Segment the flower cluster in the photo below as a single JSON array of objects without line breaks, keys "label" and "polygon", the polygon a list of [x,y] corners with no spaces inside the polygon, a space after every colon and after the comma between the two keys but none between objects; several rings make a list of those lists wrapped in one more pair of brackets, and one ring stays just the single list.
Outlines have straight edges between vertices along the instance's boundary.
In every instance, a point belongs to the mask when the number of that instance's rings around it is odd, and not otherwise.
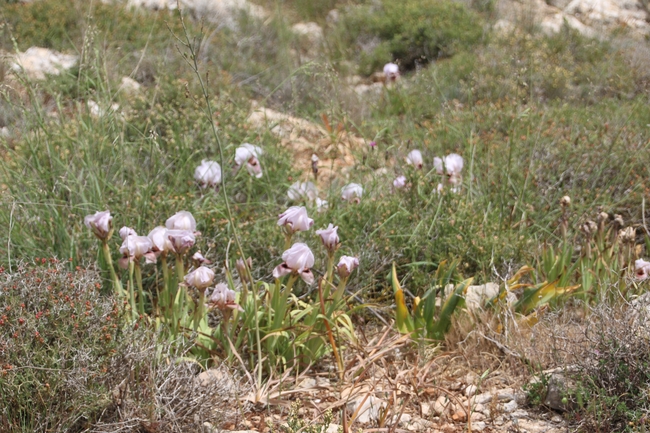
[{"label": "flower cluster", "polygon": [[[315,262],[314,254],[305,243],[297,242],[285,251],[282,256],[283,262],[274,269],[273,276],[279,278],[290,274],[301,277],[310,286],[314,281],[314,276],[311,270]],[[313,224],[313,219],[308,217],[306,208],[294,206],[279,215],[278,225],[285,228],[285,232],[290,236],[299,231],[308,231]],[[327,228],[315,231],[320,236],[322,243],[331,259],[340,246],[340,242],[337,231],[338,227],[330,223]],[[343,256],[337,268],[342,278],[347,278],[359,263],[357,258]]]}]

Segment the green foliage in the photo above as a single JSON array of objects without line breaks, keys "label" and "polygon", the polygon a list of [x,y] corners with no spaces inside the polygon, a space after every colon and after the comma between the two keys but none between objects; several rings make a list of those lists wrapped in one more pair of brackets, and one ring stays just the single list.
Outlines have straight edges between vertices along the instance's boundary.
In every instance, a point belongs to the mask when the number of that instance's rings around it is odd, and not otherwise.
[{"label": "green foliage", "polygon": [[310,420],[306,420],[299,412],[302,406],[303,405],[298,400],[291,405],[287,418],[286,425],[281,426],[280,430],[276,430],[272,422],[267,422],[271,433],[277,433],[278,431],[284,433],[297,433],[301,432],[308,433],[325,433],[328,429],[332,421],[333,417],[331,409],[328,409],[323,415],[322,422],[315,423]]},{"label": "green foliage", "polygon": [[[114,431],[126,425],[165,425],[169,423],[189,429],[197,428],[194,416],[198,415],[201,422],[213,416],[214,390],[193,390],[191,377],[196,373],[178,361],[186,355],[187,347],[166,343],[144,320],[125,324],[122,306],[118,299],[100,294],[101,280],[94,270],[71,269],[68,263],[52,258],[36,258],[32,263],[22,262],[11,271],[0,270],[0,422],[0,430],[10,432],[70,432],[83,431],[99,424],[107,431]],[[176,401],[157,412],[152,409],[152,402],[171,398]]]},{"label": "green foliage", "polygon": [[[461,4],[450,1],[424,0],[408,0],[399,2],[384,0],[377,4],[356,6],[347,10],[339,31],[347,40],[345,44],[352,50],[345,55],[353,55],[360,52],[360,71],[367,75],[382,68],[385,63],[396,61],[404,68],[411,69],[417,64],[425,64],[442,58],[449,57],[458,52],[468,48],[479,42],[483,34],[481,18]],[[364,44],[372,47],[359,50]]]},{"label": "green foliage", "polygon": [[413,301],[412,313],[409,313],[404,296],[404,292],[397,277],[395,264],[393,264],[391,277],[396,305],[396,326],[398,331],[402,333],[413,333],[413,338],[427,340],[443,340],[451,325],[451,318],[457,306],[462,303],[463,295],[473,279],[467,279],[452,287],[443,304],[443,300],[459,261],[454,261],[449,265],[445,262],[440,263],[431,287],[422,298],[416,297]]}]

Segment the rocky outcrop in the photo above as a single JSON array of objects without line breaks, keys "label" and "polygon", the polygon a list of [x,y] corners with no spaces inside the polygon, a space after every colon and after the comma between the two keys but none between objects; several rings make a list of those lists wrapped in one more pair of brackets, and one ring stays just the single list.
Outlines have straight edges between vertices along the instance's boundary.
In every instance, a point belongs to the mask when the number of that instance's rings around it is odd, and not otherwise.
[{"label": "rocky outcrop", "polygon": [[496,29],[509,29],[511,24],[528,23],[532,25],[537,25],[545,32],[551,34],[559,32],[565,25],[589,37],[594,37],[605,32],[623,28],[631,30],[632,35],[644,36],[650,34],[650,28],[648,11],[641,0],[546,0],[524,0],[520,2],[509,0],[498,0],[496,10],[501,19],[496,24]]},{"label": "rocky outcrop", "polygon": [[267,15],[262,7],[252,4],[247,0],[139,0],[128,0],[127,5],[134,7],[139,7],[156,10],[166,9],[173,10],[179,7],[183,10],[189,11],[194,17],[205,20],[232,28],[237,26],[237,17],[241,12],[245,12],[257,18],[263,18]]},{"label": "rocky outcrop", "polygon": [[16,54],[10,58],[10,69],[19,73],[25,73],[30,79],[40,80],[46,78],[47,75],[58,75],[62,72],[71,68],[77,63],[77,56],[65,54],[45,48],[37,47],[31,47],[24,52]]}]

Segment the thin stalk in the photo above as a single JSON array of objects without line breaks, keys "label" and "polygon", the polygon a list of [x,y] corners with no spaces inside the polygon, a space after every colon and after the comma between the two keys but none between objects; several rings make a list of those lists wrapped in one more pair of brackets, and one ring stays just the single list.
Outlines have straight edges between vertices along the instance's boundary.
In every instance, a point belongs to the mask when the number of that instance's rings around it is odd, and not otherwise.
[{"label": "thin stalk", "polygon": [[205,294],[205,289],[203,290],[199,290],[199,298],[198,303],[195,308],[193,322],[194,320],[194,331],[198,330],[200,322],[203,318],[204,314]]},{"label": "thin stalk", "polygon": [[[185,42],[179,40],[190,52],[189,56],[183,56],[191,67],[197,78],[202,91],[202,95],[206,103],[206,113],[211,130],[217,144],[217,148],[219,153],[219,162],[222,167],[226,167],[222,142],[215,123],[214,116],[214,112],[207,89],[207,87],[200,72],[197,57],[197,53],[190,39],[189,34],[184,19],[183,14],[179,14],[184,34]],[[228,190],[228,184],[224,178],[221,185],[227,217],[232,231],[234,240],[241,257],[246,257],[242,247],[229,201]],[[255,322],[257,345],[259,349],[260,346],[259,318],[256,311],[255,318]],[[262,384],[262,369],[258,367],[257,387],[260,388]],[[258,355],[261,359],[262,353],[258,350]],[[178,5],[180,10],[180,0],[177,0]],[[244,263],[247,269],[248,264]]]},{"label": "thin stalk", "polygon": [[144,293],[142,283],[142,278],[141,267],[139,261],[134,262],[135,273],[135,277],[138,290],[138,309],[140,314],[143,315],[145,311],[144,310]]},{"label": "thin stalk", "polygon": [[[335,357],[339,371],[340,380],[343,380],[344,369],[342,361],[339,355],[331,327],[329,325],[327,318],[323,320],[327,331],[329,340],[332,347],[333,353]],[[322,283],[322,279],[319,283],[319,294],[320,302],[321,312],[325,317],[325,306],[323,292]]]},{"label": "thin stalk", "polygon": [[102,241],[102,251],[108,267],[112,278],[114,291],[116,295],[120,296],[120,297],[124,295],[124,290],[120,280],[117,275],[115,271],[111,256],[109,247],[107,241]]},{"label": "thin stalk", "polygon": [[161,255],[161,264],[163,276],[163,293],[159,298],[163,301],[158,303],[162,304],[163,311],[163,315],[168,313],[167,309],[168,309],[170,305],[169,298],[169,270],[167,262],[167,253],[163,252]]},{"label": "thin stalk", "polygon": [[136,307],[134,291],[134,281],[133,277],[134,271],[134,262],[130,260],[129,261],[129,301],[132,315],[135,319],[136,315]]},{"label": "thin stalk", "polygon": [[334,256],[334,252],[332,252],[328,251],[328,259],[325,278],[327,283],[326,286],[327,293],[326,294],[326,298],[329,293],[331,285],[332,285],[333,277],[333,270],[335,257]]}]

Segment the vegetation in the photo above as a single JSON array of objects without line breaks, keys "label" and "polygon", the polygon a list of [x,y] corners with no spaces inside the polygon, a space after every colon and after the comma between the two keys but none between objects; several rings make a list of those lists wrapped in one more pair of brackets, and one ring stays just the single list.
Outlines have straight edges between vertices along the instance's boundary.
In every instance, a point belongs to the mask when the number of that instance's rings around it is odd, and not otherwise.
[{"label": "vegetation", "polygon": [[[600,305],[616,308],[646,291],[634,261],[648,255],[647,209],[649,150],[648,66],[622,38],[588,39],[567,28],[550,37],[531,28],[503,33],[489,30],[492,18],[485,6],[426,0],[363,2],[305,1],[261,2],[269,16],[240,13],[231,27],[174,11],[145,11],[96,2],[42,0],[28,3],[11,2],[1,10],[3,51],[41,46],[79,55],[76,67],[41,81],[1,67],[0,127],[8,127],[0,139],[0,302],[0,427],[20,431],[110,430],[111,423],[129,419],[133,428],[195,428],[196,418],[220,420],[197,406],[158,410],[146,404],[164,405],[154,397],[165,391],[184,399],[193,392],[184,386],[198,370],[224,363],[250,378],[255,403],[263,401],[274,378],[297,375],[325,362],[336,364],[333,375],[342,383],[349,365],[344,362],[367,322],[394,320],[395,329],[417,341],[417,350],[462,331],[466,319],[479,328],[484,320],[465,313],[463,298],[471,284],[498,283],[498,294],[489,300],[486,322],[505,340],[512,322],[533,327],[547,312],[580,311],[586,316],[606,317]],[[584,425],[609,425],[619,430],[648,416],[642,401],[649,378],[644,353],[619,344],[616,335],[605,334],[586,345],[599,353],[595,363],[582,366],[594,380],[578,380],[577,409]],[[119,229],[125,226],[143,236],[167,221],[180,210],[193,214],[192,246],[156,251],[156,264],[146,264]],[[279,135],[275,123],[263,128],[250,121],[252,103],[306,119],[315,131],[306,150],[297,145],[298,130]],[[298,18],[321,22],[325,33],[321,43],[311,46],[290,30]],[[376,84],[363,80],[391,61],[397,61],[403,76],[394,83]],[[84,217],[109,209],[113,218],[103,234]],[[196,175],[204,159],[220,164],[219,181]],[[185,277],[203,267],[213,272],[207,290]],[[127,410],[112,397],[125,380],[131,390]],[[437,167],[435,157],[462,156],[463,168]],[[298,267],[292,267],[291,248],[302,244],[307,250]],[[289,206],[305,206],[305,215],[287,221]],[[220,391],[211,390],[191,401],[209,404]],[[140,90],[124,91],[122,77],[135,78]],[[321,233],[330,224],[337,226],[336,240]],[[329,10],[337,6],[340,20],[325,19]],[[291,429],[303,428],[294,408]],[[532,391],[538,403],[544,389]]]}]

